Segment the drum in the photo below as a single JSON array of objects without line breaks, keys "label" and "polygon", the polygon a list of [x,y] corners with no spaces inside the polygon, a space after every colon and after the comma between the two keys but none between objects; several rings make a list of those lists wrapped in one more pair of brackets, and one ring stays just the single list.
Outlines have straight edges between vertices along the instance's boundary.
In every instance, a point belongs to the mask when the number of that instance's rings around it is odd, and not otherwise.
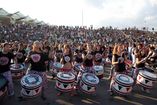
[{"label": "drum", "polygon": [[115,78],[115,80],[112,84],[112,88],[111,88],[113,92],[117,93],[121,95],[128,95],[132,90],[132,86],[134,82],[134,80],[130,77],[124,74],[117,74]]},{"label": "drum", "polygon": [[10,68],[12,75],[13,79],[20,79],[23,75],[24,77],[25,72],[24,67],[22,64],[12,64],[10,67]]},{"label": "drum", "polygon": [[79,72],[82,68],[81,69],[81,65],[77,64],[78,65],[74,65],[74,69],[72,71],[75,76],[77,76]]},{"label": "drum", "polygon": [[51,68],[51,71],[55,74],[59,73],[57,72],[64,66],[62,64],[58,62],[54,62]]},{"label": "drum", "polygon": [[157,79],[157,75],[153,73],[143,70],[140,70],[137,77],[137,84],[141,85],[143,87],[148,89],[153,87],[153,81],[154,83]]},{"label": "drum", "polygon": [[6,78],[2,75],[0,75],[0,101],[1,99],[7,92],[7,84],[8,82]]},{"label": "drum", "polygon": [[103,66],[95,66],[93,67],[96,75],[99,79],[102,79],[103,78],[104,70]]},{"label": "drum", "polygon": [[35,74],[27,74],[29,75],[25,75],[21,80],[21,84],[22,88],[21,93],[24,97],[31,98],[38,96],[41,92],[42,88],[42,79],[39,75]]},{"label": "drum", "polygon": [[82,78],[81,78],[79,86],[80,86],[80,90],[85,93],[90,94],[92,94],[96,92],[96,88],[99,82],[99,78],[94,74],[92,73],[83,73]]},{"label": "drum", "polygon": [[56,89],[63,92],[69,92],[73,90],[74,88],[75,79],[75,75],[73,73],[69,72],[60,72],[57,74],[56,85]]}]

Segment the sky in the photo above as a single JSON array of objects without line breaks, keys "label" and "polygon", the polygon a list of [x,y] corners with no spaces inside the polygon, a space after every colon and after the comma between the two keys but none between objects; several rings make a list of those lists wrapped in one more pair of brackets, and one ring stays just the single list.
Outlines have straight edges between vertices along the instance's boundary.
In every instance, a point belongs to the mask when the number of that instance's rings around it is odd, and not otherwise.
[{"label": "sky", "polygon": [[93,27],[110,26],[121,28],[122,27],[135,27],[133,26],[140,27],[152,27],[157,28],[157,0],[0,0],[0,8],[2,8],[11,13],[13,13],[17,11],[19,11],[25,15],[35,19],[37,18],[39,21],[43,21],[52,25],[59,25],[78,26],[83,26],[81,25],[88,26],[93,25]]}]

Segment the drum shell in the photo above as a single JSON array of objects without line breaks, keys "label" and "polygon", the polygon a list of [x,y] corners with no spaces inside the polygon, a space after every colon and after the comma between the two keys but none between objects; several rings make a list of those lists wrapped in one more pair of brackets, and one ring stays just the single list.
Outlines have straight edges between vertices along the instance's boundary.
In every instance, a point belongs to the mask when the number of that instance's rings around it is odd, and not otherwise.
[{"label": "drum shell", "polygon": [[[42,79],[39,75],[35,74],[29,74],[25,76],[21,79],[21,84],[22,88],[21,93],[24,97],[31,98],[35,97],[39,95],[42,89]],[[33,75],[35,80],[37,78],[39,79],[35,81],[37,82],[31,84],[27,84],[29,83],[25,81],[28,81],[25,79],[31,79],[28,77]]]},{"label": "drum shell", "polygon": [[121,95],[128,95],[132,90],[132,86],[134,82],[134,80],[130,77],[124,74],[117,74],[115,79],[113,83],[111,85],[113,91]]},{"label": "drum shell", "polygon": [[[139,73],[137,77],[137,84],[141,85],[142,87],[147,88],[149,89],[153,87],[153,85],[156,80],[156,78],[151,77],[146,74],[144,74],[144,71],[139,71]],[[145,72],[147,73],[146,70]]]},{"label": "drum shell", "polygon": [[68,79],[63,78],[62,76],[65,74],[64,72],[60,72],[57,74],[56,85],[57,86],[55,86],[57,90],[64,92],[69,92],[73,90],[74,88],[75,79],[75,75],[72,73],[70,72],[65,73],[67,74],[71,75],[72,76]]},{"label": "drum shell", "polygon": [[[81,91],[88,94],[92,94],[96,92],[96,88],[99,82],[99,80],[96,75],[95,75],[91,73],[84,73],[81,78],[80,83],[79,81],[79,86]],[[89,76],[87,75],[92,76],[94,77],[92,78],[94,78],[96,82],[94,83],[90,82],[87,80],[85,79],[89,78],[85,76]]]}]

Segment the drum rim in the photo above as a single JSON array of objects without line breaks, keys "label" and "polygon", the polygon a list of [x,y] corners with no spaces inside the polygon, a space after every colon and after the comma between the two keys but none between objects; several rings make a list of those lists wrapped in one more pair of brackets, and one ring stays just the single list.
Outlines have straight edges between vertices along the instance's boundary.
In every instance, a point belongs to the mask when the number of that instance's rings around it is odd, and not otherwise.
[{"label": "drum rim", "polygon": [[75,81],[75,75],[71,72],[69,72],[72,76],[68,79],[59,78],[61,77],[59,76],[65,72],[58,72],[57,75],[57,79],[63,81],[67,82],[65,81],[69,82],[70,81]]},{"label": "drum rim", "polygon": [[16,69],[11,66],[16,64],[12,64],[11,63],[10,68],[11,72],[19,72],[23,70],[24,70],[24,66],[22,64],[18,64],[16,65],[20,65],[20,68]]},{"label": "drum rim", "polygon": [[[82,76],[81,80],[88,84],[95,85],[99,84],[99,79],[95,74],[89,73],[83,73]],[[90,82],[85,81],[85,79],[84,79],[87,74],[90,74],[96,77],[97,83],[94,84]]]},{"label": "drum rim", "polygon": [[[146,78],[150,80],[155,81],[157,80],[157,75],[156,78],[152,78],[152,77],[144,74],[143,72],[148,72],[148,71],[140,70],[138,74],[145,78]],[[155,73],[154,75],[156,75]],[[150,73],[151,72],[149,72],[149,73]]]},{"label": "drum rim", "polygon": [[[115,81],[116,80],[119,84],[123,84],[127,86],[132,86],[132,85],[134,82],[133,78],[132,78],[129,76],[125,74],[118,74],[117,73]],[[127,82],[122,82],[118,80],[118,77],[121,75],[125,75],[126,76],[130,78],[128,79],[132,79],[132,83],[127,84],[129,83]]]},{"label": "drum rim", "polygon": [[[29,88],[38,87],[42,85],[42,81],[43,81],[41,76],[37,74],[28,74],[24,76],[23,76],[21,80],[21,85]],[[35,84],[28,86],[24,85],[28,83],[25,82],[25,78],[31,75],[34,75],[38,77],[40,81],[41,80],[40,82],[39,80],[39,84]]]}]

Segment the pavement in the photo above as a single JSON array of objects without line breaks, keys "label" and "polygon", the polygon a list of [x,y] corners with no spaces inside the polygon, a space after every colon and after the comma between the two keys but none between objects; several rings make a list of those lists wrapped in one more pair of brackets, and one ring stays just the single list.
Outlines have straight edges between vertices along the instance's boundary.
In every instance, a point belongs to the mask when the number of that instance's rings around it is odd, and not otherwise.
[{"label": "pavement", "polygon": [[157,105],[157,84],[156,82],[154,86],[152,90],[151,88],[151,93],[146,93],[142,92],[140,88],[136,85],[133,89],[132,93],[126,97],[117,95],[111,96],[110,95],[107,90],[109,89],[109,84],[110,82],[107,78],[109,74],[110,67],[106,65],[105,70],[104,77],[100,82],[97,89],[96,95],[89,95],[85,94],[80,91],[78,95],[74,96],[70,96],[69,94],[64,94],[60,96],[56,96],[57,92],[55,88],[55,80],[49,80],[48,83],[48,88],[46,91],[45,90],[47,99],[46,100],[42,100],[41,96],[34,98],[21,101],[18,99],[20,92],[21,89],[20,80],[18,80],[14,81],[15,96],[11,97],[2,97],[4,98],[3,101],[0,102],[0,105]]}]

